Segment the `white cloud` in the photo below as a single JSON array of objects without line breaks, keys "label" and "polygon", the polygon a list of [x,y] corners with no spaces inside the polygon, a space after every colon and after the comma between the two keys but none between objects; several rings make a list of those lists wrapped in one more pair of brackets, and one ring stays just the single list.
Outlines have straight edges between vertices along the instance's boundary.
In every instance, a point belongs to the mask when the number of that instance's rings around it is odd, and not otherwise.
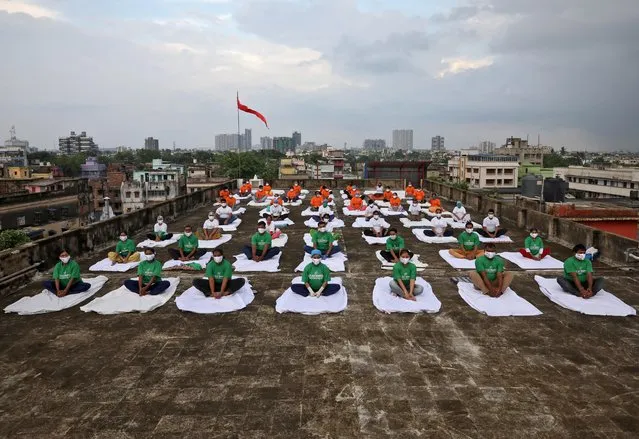
[{"label": "white cloud", "polygon": [[494,61],[493,57],[486,57],[486,58],[471,60],[473,59],[460,58],[442,59],[441,63],[447,65],[447,67],[439,72],[437,76],[441,78],[451,74],[457,74],[471,70],[475,70],[487,67],[493,65]]},{"label": "white cloud", "polygon": [[3,11],[12,14],[20,13],[29,15],[35,18],[45,18],[56,19],[61,17],[60,13],[54,10],[37,5],[26,1],[14,0],[0,0],[0,11]]}]

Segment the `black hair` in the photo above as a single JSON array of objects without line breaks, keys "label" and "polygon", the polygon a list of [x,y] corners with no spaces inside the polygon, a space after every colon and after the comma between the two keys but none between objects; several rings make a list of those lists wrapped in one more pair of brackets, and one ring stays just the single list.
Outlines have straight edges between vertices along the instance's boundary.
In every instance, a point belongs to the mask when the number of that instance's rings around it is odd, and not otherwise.
[{"label": "black hair", "polygon": [[326,226],[326,223],[324,221],[320,221],[318,224],[318,228],[323,225],[324,226]]},{"label": "black hair", "polygon": [[391,232],[395,232],[396,234],[398,233],[396,228],[390,228],[388,231],[389,235]]},{"label": "black hair", "polygon": [[188,228],[192,229],[192,226],[190,224],[186,224],[188,225],[185,225],[184,229]]},{"label": "black hair", "polygon": [[217,248],[213,250],[213,255],[216,255],[214,254],[219,253],[220,256],[223,256],[224,254],[222,249],[221,248]]},{"label": "black hair", "polygon": [[152,247],[148,247],[144,248],[144,253],[148,252],[147,251],[151,252],[151,254],[155,254],[155,249]]},{"label": "black hair", "polygon": [[492,211],[493,215],[495,213],[494,209],[489,209],[488,211],[489,215]]},{"label": "black hair", "polygon": [[484,248],[486,249],[484,250],[495,250],[496,248],[495,244],[493,243],[487,243]]},{"label": "black hair", "polygon": [[474,228],[474,226],[473,222],[470,221],[466,223],[465,227],[468,228],[469,226]]},{"label": "black hair", "polygon": [[576,253],[580,251],[586,251],[586,249],[585,245],[581,244],[578,244],[573,247],[573,253]]},{"label": "black hair", "polygon": [[400,250],[399,255],[402,256],[403,254],[407,254],[410,255],[410,253],[408,249],[404,248]]},{"label": "black hair", "polygon": [[538,229],[534,227],[532,228],[530,228],[530,229],[531,234],[533,232],[538,232]]}]

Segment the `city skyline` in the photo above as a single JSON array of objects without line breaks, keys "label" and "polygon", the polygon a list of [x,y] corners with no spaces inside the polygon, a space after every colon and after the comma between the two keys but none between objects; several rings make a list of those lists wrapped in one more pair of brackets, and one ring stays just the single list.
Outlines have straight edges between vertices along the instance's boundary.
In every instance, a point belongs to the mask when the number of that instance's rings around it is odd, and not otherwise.
[{"label": "city skyline", "polygon": [[[639,59],[634,49],[639,11],[634,0],[613,0],[613,6],[594,0],[571,0],[532,2],[520,0],[444,0],[437,2],[374,0],[277,1],[273,0],[130,0],[125,7],[98,1],[1,0],[0,13],[0,53],[11,62],[0,74],[3,99],[0,105],[0,124],[20,126],[21,135],[39,148],[55,149],[55,138],[77,126],[87,130],[101,146],[136,145],[151,133],[165,142],[196,147],[213,147],[215,133],[237,131],[235,92],[239,89],[245,103],[262,111],[271,123],[271,131],[242,114],[241,129],[252,129],[256,138],[300,131],[309,139],[356,148],[365,138],[385,139],[396,126],[413,127],[416,148],[428,150],[430,137],[441,132],[449,146],[466,147],[487,139],[498,142],[508,136],[541,135],[543,143],[572,150],[637,150],[639,101],[628,90],[636,90]],[[322,32],[329,24],[336,32]],[[60,59],[74,59],[70,67]],[[381,29],[373,35],[368,29]]]}]

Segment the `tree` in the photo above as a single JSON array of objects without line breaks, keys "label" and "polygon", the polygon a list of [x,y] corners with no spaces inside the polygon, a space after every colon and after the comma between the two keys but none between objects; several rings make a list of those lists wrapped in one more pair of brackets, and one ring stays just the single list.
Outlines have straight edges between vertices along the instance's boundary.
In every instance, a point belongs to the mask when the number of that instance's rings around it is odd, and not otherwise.
[{"label": "tree", "polygon": [[565,146],[562,146],[560,150],[560,155],[565,156],[566,154],[566,150]]},{"label": "tree", "polygon": [[221,156],[220,164],[224,175],[230,178],[241,178],[246,179],[251,178],[255,175],[262,175],[266,169],[266,160],[263,158],[252,152],[244,152],[239,154],[235,152],[228,152]]},{"label": "tree", "polygon": [[552,153],[550,154],[544,155],[543,160],[543,167],[545,168],[564,167],[568,166],[568,161],[566,160],[560,155],[556,153]]}]

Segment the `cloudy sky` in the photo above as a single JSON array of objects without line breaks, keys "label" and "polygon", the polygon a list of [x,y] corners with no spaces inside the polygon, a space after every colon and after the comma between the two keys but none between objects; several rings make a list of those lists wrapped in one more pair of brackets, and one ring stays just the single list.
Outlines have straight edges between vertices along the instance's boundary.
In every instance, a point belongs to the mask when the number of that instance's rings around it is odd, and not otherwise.
[{"label": "cloudy sky", "polygon": [[11,125],[15,123],[19,138],[27,138],[37,147],[55,148],[58,136],[85,129],[102,147],[141,146],[145,137],[155,135],[166,148],[175,140],[179,147],[211,147],[215,134],[236,131],[235,91],[239,89],[242,102],[265,113],[272,129],[268,130],[249,114],[242,117],[242,128],[252,128],[254,143],[262,136],[290,135],[293,130],[302,131],[303,141],[359,146],[366,137],[390,139],[393,128],[414,128],[416,146],[429,148],[432,135],[445,135],[447,148],[471,146],[484,139],[502,143],[509,135],[542,139],[543,143],[575,149],[639,149],[639,0],[93,0],[0,0],[0,137],[6,138]]}]

